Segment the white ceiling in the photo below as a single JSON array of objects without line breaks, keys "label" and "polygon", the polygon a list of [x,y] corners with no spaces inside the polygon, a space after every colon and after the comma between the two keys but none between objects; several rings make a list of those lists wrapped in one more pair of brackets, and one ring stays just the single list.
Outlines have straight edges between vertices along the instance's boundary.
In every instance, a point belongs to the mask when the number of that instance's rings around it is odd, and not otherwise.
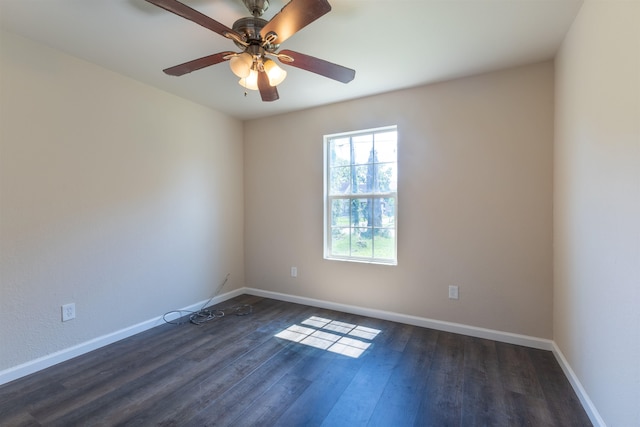
[{"label": "white ceiling", "polygon": [[[583,0],[329,0],[333,10],[285,41],[281,47],[321,58],[356,70],[356,79],[347,85],[295,68],[285,66],[289,76],[278,88],[280,99],[270,103],[262,102],[258,93],[250,90],[247,97],[226,62],[179,77],[166,76],[162,69],[217,52],[237,49],[231,41],[196,24],[141,0],[0,0],[0,26],[4,29],[43,43],[121,74],[242,119],[256,118],[430,83],[553,58],[581,5]],[[182,0],[186,4],[230,27],[236,19],[249,15],[241,0]],[[286,0],[271,0],[271,5],[262,18],[269,19],[284,6]]]}]

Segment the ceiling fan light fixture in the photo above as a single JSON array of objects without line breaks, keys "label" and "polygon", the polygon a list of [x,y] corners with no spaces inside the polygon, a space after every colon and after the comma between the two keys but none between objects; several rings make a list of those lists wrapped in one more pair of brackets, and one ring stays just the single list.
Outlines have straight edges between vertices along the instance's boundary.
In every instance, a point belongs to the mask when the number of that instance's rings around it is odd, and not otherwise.
[{"label": "ceiling fan light fixture", "polygon": [[258,90],[258,72],[254,69],[250,69],[250,71],[247,77],[242,78],[238,81],[239,85],[247,89],[252,90]]},{"label": "ceiling fan light fixture", "polygon": [[250,73],[253,63],[253,59],[252,55],[246,52],[244,52],[238,55],[237,55],[230,59],[229,63],[231,69],[234,74],[242,79],[248,77]]},{"label": "ceiling fan light fixture", "polygon": [[281,63],[326,77],[346,84],[354,79],[356,71],[318,58],[288,50],[279,51],[280,44],[331,10],[331,6],[328,0],[288,0],[285,6],[268,21],[261,17],[271,0],[242,0],[252,16],[240,18],[234,22],[231,28],[177,0],[145,0],[150,3],[176,15],[191,21],[234,42],[240,52],[223,51],[164,69],[165,74],[179,76],[217,64],[228,61],[232,72],[240,78],[239,84],[246,89],[259,91],[262,101],[271,102],[280,98],[276,87],[285,80],[288,73],[265,55],[276,56]]},{"label": "ceiling fan light fixture", "polygon": [[269,79],[270,85],[275,87],[284,81],[287,75],[287,72],[276,64],[273,60],[265,59],[263,63],[264,69]]}]

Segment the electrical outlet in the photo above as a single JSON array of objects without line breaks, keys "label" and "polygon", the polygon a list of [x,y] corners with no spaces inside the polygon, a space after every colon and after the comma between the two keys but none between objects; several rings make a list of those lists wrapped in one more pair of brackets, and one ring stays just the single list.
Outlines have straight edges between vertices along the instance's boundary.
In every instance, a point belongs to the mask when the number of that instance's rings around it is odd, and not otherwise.
[{"label": "electrical outlet", "polygon": [[62,321],[65,322],[74,319],[76,315],[75,304],[76,303],[71,303],[63,305],[62,304],[61,310],[62,308]]},{"label": "electrical outlet", "polygon": [[449,299],[455,299],[455,300],[459,299],[459,290],[458,286],[449,286]]},{"label": "electrical outlet", "polygon": [[298,274],[297,268],[298,267],[291,267],[291,277],[297,277],[297,272]]}]

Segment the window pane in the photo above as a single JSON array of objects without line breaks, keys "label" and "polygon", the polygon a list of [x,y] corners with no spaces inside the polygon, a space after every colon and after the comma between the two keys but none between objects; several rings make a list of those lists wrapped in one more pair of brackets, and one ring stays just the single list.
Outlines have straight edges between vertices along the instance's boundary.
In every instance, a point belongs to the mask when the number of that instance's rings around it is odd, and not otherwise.
[{"label": "window pane", "polygon": [[395,228],[395,198],[382,198],[380,199],[374,199],[373,214],[375,219],[374,224],[376,227],[391,228]]},{"label": "window pane", "polygon": [[348,167],[336,167],[330,169],[330,195],[349,194],[351,191],[350,183],[351,167],[347,166]]},{"label": "window pane", "polygon": [[382,227],[384,203],[382,199],[373,199],[372,214],[372,218],[371,225],[377,228]]},{"label": "window pane", "polygon": [[331,205],[331,226],[350,227],[350,199],[339,199],[337,200],[332,200]]},{"label": "window pane", "polygon": [[374,243],[374,258],[393,259],[395,258],[395,249],[396,245],[395,240],[395,231],[391,229],[379,229],[375,231],[373,239]]},{"label": "window pane", "polygon": [[397,189],[397,171],[395,163],[384,163],[375,165],[375,177],[376,181],[375,190],[377,192],[395,192]]},{"label": "window pane", "polygon": [[334,256],[350,256],[350,228],[332,227],[331,232],[331,254]]},{"label": "window pane", "polygon": [[332,140],[330,144],[330,166],[345,166],[351,164],[351,153],[350,140],[347,136],[347,138],[340,138]]},{"label": "window pane", "polygon": [[396,130],[391,132],[387,132],[379,133],[375,134],[375,149],[377,153],[377,157],[379,162],[397,162],[397,134]]},{"label": "window pane", "polygon": [[351,255],[359,257],[372,257],[373,251],[373,243],[371,229],[365,228],[357,228],[353,230],[352,239],[352,248]]},{"label": "window pane", "polygon": [[354,169],[355,177],[355,181],[357,184],[353,190],[353,193],[369,193],[373,192],[374,176],[374,165],[365,165],[363,166],[356,166],[352,169]]},{"label": "window pane", "polygon": [[373,151],[373,135],[369,134],[370,135],[359,136],[353,138],[353,156],[354,164],[365,164],[371,162],[372,155]]},{"label": "window pane", "polygon": [[365,227],[370,226],[372,206],[371,199],[352,199],[351,204],[351,227]]}]

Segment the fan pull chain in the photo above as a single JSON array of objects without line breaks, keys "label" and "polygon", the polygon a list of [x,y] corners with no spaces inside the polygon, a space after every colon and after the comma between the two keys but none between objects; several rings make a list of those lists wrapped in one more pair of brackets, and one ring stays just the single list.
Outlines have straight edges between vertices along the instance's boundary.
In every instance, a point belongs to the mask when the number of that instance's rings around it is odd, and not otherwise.
[{"label": "fan pull chain", "polygon": [[247,97],[248,93],[247,94],[246,81],[246,77],[243,77],[242,79],[244,82],[244,84],[242,85],[244,89],[244,97]]}]

